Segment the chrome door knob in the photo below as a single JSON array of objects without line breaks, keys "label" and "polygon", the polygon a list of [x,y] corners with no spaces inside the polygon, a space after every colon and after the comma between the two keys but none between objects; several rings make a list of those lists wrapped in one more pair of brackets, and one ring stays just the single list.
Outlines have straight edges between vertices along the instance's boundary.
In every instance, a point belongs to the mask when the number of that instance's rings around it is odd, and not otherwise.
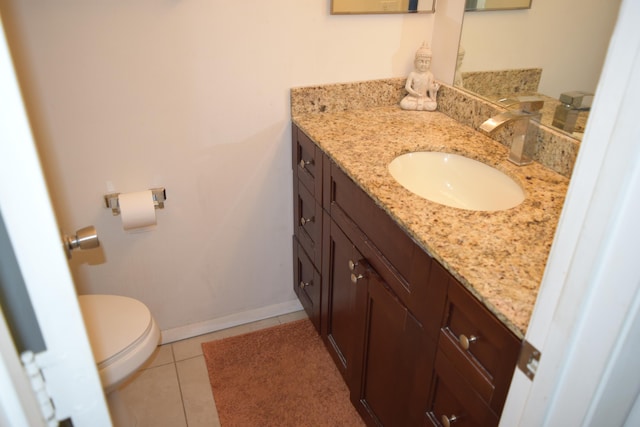
[{"label": "chrome door knob", "polygon": [[75,236],[71,236],[63,235],[63,242],[67,256],[70,260],[72,250],[77,248],[84,249],[92,249],[99,246],[99,241],[97,232],[94,226],[89,226],[77,230]]}]

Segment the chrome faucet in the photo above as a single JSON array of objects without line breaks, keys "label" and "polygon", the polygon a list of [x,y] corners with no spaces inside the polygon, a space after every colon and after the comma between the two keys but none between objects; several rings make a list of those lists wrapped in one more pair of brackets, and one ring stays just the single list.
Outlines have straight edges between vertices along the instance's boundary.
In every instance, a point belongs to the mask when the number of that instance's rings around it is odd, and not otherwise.
[{"label": "chrome faucet", "polygon": [[556,108],[552,124],[553,126],[570,133],[574,132],[576,123],[578,116],[581,111],[589,111],[594,95],[595,94],[581,91],[563,92],[559,98],[560,104]]},{"label": "chrome faucet", "polygon": [[531,120],[539,121],[541,116],[540,110],[544,102],[541,98],[534,96],[524,96],[513,99],[503,99],[498,102],[506,107],[519,106],[518,110],[509,110],[488,119],[480,127],[480,129],[490,135],[508,123],[513,123],[513,133],[510,151],[508,160],[515,164],[520,166],[532,163],[537,134],[537,127],[530,124]]}]

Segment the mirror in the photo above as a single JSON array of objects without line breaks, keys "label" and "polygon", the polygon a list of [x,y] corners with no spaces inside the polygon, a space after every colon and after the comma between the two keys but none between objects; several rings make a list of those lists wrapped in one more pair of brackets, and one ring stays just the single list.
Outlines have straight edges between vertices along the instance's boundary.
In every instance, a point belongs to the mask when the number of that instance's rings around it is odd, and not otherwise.
[{"label": "mirror", "polygon": [[331,14],[383,14],[406,13],[434,13],[434,0],[332,0],[331,7]]},{"label": "mirror", "polygon": [[526,9],[531,7],[531,0],[466,0],[465,7],[465,11],[495,10],[516,9]]},{"label": "mirror", "polygon": [[[580,140],[588,118],[591,96],[595,92],[611,35],[617,18],[620,0],[614,0],[604,3],[598,0],[562,0],[553,2],[533,1],[530,9],[493,12],[465,12],[463,22],[459,54],[454,84],[474,94],[494,102],[500,99],[528,95],[541,96],[545,101],[542,123]],[[559,121],[554,125],[554,119],[561,118],[563,113],[571,113],[570,120]],[[561,129],[572,122],[574,128]],[[563,99],[567,104],[558,101],[564,93]]]}]

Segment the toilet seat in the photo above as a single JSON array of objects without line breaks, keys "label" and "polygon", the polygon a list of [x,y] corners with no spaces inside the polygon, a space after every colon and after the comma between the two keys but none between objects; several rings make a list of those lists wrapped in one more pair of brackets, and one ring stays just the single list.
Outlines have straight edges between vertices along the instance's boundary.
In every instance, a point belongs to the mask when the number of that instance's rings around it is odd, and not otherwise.
[{"label": "toilet seat", "polygon": [[128,297],[113,295],[80,295],[78,299],[94,356],[99,372],[103,387],[107,390],[116,386],[139,368],[151,355],[159,343],[160,331],[148,308],[141,302]]}]

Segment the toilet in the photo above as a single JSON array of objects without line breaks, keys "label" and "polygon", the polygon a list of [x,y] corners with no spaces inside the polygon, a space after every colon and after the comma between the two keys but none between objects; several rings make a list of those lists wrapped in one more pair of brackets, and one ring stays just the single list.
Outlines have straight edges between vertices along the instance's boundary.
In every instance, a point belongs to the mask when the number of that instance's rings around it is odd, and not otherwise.
[{"label": "toilet", "polygon": [[106,396],[114,426],[135,426],[136,422],[120,399],[118,388],[146,362],[159,344],[160,331],[148,308],[142,303],[132,298],[114,295],[80,295],[78,299],[104,391]]}]

